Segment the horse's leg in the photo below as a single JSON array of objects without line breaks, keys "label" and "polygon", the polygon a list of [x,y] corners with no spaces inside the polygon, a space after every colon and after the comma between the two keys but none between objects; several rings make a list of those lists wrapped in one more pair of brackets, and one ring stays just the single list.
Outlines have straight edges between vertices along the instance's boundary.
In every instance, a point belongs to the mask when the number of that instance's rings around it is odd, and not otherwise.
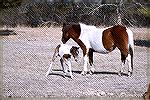
[{"label": "horse's leg", "polygon": [[120,77],[122,75],[124,66],[126,60],[126,56],[122,51],[121,54],[121,62],[122,60],[120,70],[118,74]]},{"label": "horse's leg", "polygon": [[128,62],[128,76],[131,76],[132,72],[131,61],[131,56],[132,55],[128,54],[127,58],[126,58]]},{"label": "horse's leg", "polygon": [[84,52],[84,60],[83,58],[84,62],[84,66],[82,67],[84,67],[82,73],[81,71],[81,75],[86,75],[87,73],[87,66],[88,62],[89,58],[88,60],[88,55],[89,49],[85,49],[87,50],[82,52]]},{"label": "horse's leg", "polygon": [[90,70],[90,74],[92,75],[94,73],[95,69],[92,65],[93,65],[93,50],[91,49],[89,49],[89,56],[88,54],[89,58],[89,61],[91,69]]},{"label": "horse's leg", "polygon": [[129,53],[127,59],[129,68],[128,69],[128,76],[131,76],[133,72],[133,51],[131,47],[129,45]]},{"label": "horse's leg", "polygon": [[84,63],[83,70],[81,73],[82,75],[86,75],[87,73],[87,68],[88,58],[87,53],[84,57],[83,61],[84,59]]},{"label": "horse's leg", "polygon": [[89,58],[88,59],[89,48],[86,47],[83,42],[79,39],[77,40],[76,41],[81,48],[83,52],[83,64],[84,62],[83,71],[82,70],[81,75],[86,75],[87,73],[87,66]]}]

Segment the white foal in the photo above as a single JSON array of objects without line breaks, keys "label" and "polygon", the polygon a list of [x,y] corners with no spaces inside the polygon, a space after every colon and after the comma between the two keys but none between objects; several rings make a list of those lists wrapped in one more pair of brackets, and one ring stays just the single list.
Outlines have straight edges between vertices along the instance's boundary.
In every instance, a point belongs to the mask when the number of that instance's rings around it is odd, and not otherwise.
[{"label": "white foal", "polygon": [[63,71],[65,74],[66,76],[69,72],[69,76],[72,78],[73,77],[71,67],[71,54],[75,60],[76,61],[78,61],[79,49],[79,47],[73,46],[69,46],[66,44],[62,44],[58,45],[55,49],[55,51],[52,59],[52,61],[49,68],[48,69],[47,73],[46,74],[47,77],[50,73],[51,71],[52,73],[52,65],[57,57],[59,56],[60,58],[60,60]]}]

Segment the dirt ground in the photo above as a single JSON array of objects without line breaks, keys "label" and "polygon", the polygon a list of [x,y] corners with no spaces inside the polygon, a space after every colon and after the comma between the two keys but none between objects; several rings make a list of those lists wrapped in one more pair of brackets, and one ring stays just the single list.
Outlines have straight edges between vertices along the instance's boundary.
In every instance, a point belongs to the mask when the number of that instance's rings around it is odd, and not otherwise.
[{"label": "dirt ground", "polygon": [[[61,28],[57,27],[53,28],[9,28],[17,34],[15,35],[9,35],[2,38],[3,42],[2,77],[2,96],[11,98],[16,97],[44,97],[48,98],[55,97],[69,97],[85,99],[86,97],[107,98],[141,98],[144,93],[147,89],[148,77],[147,78],[148,55],[147,51],[148,47],[147,45],[135,45],[134,64],[134,68],[133,75],[130,77],[126,76],[126,74],[128,69],[127,65],[124,69],[124,75],[120,77],[117,74],[121,65],[120,57],[120,53],[118,49],[116,49],[112,52],[106,55],[102,54],[94,53],[94,65],[96,72],[92,75],[82,76],[80,74],[83,68],[83,63],[82,52],[80,49],[80,60],[78,63],[72,60],[73,79],[67,78],[69,77],[64,78],[62,70],[60,66],[59,58],[57,59],[55,64],[53,67],[55,74],[49,75],[47,78],[45,75],[51,62],[51,59],[54,52],[54,48],[61,43],[60,38],[61,40]],[[143,40],[147,39],[147,28],[137,29],[131,28],[134,32],[134,39],[140,40],[139,39]],[[66,44],[77,45],[74,41],[71,40]]]}]

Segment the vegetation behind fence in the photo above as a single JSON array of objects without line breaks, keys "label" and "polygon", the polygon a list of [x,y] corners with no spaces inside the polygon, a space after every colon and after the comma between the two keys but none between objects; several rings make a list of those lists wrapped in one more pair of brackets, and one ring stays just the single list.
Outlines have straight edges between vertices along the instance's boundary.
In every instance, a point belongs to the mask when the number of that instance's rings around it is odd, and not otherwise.
[{"label": "vegetation behind fence", "polygon": [[[148,4],[148,0],[144,0],[145,2],[140,3],[136,2],[132,2],[135,0],[124,0],[126,1],[121,0],[117,2],[119,0],[112,0],[115,2],[111,3],[103,2],[99,3],[79,2],[47,2],[46,0],[41,2],[33,2],[34,0],[29,1],[27,0],[16,0],[16,2],[11,2],[7,4],[6,2],[3,2],[3,6],[1,3],[0,14],[0,26],[15,27],[19,25],[20,26],[38,27],[39,26],[41,27],[46,26],[48,27],[52,25],[62,25],[62,23],[67,22],[76,22],[74,23],[80,22],[87,23],[85,24],[98,25],[96,26],[103,25],[107,26],[114,25],[120,23],[121,20],[121,24],[128,26],[144,27],[148,27],[150,23],[150,4]],[[39,1],[41,0],[36,0]],[[126,2],[129,1],[131,2]]]}]

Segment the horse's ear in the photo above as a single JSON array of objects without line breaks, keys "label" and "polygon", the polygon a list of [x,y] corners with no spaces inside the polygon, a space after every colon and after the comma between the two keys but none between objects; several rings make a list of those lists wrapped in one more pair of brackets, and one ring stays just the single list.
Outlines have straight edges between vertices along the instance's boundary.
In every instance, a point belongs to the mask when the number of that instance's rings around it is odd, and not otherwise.
[{"label": "horse's ear", "polygon": [[67,25],[64,21],[63,26],[64,27]]}]

